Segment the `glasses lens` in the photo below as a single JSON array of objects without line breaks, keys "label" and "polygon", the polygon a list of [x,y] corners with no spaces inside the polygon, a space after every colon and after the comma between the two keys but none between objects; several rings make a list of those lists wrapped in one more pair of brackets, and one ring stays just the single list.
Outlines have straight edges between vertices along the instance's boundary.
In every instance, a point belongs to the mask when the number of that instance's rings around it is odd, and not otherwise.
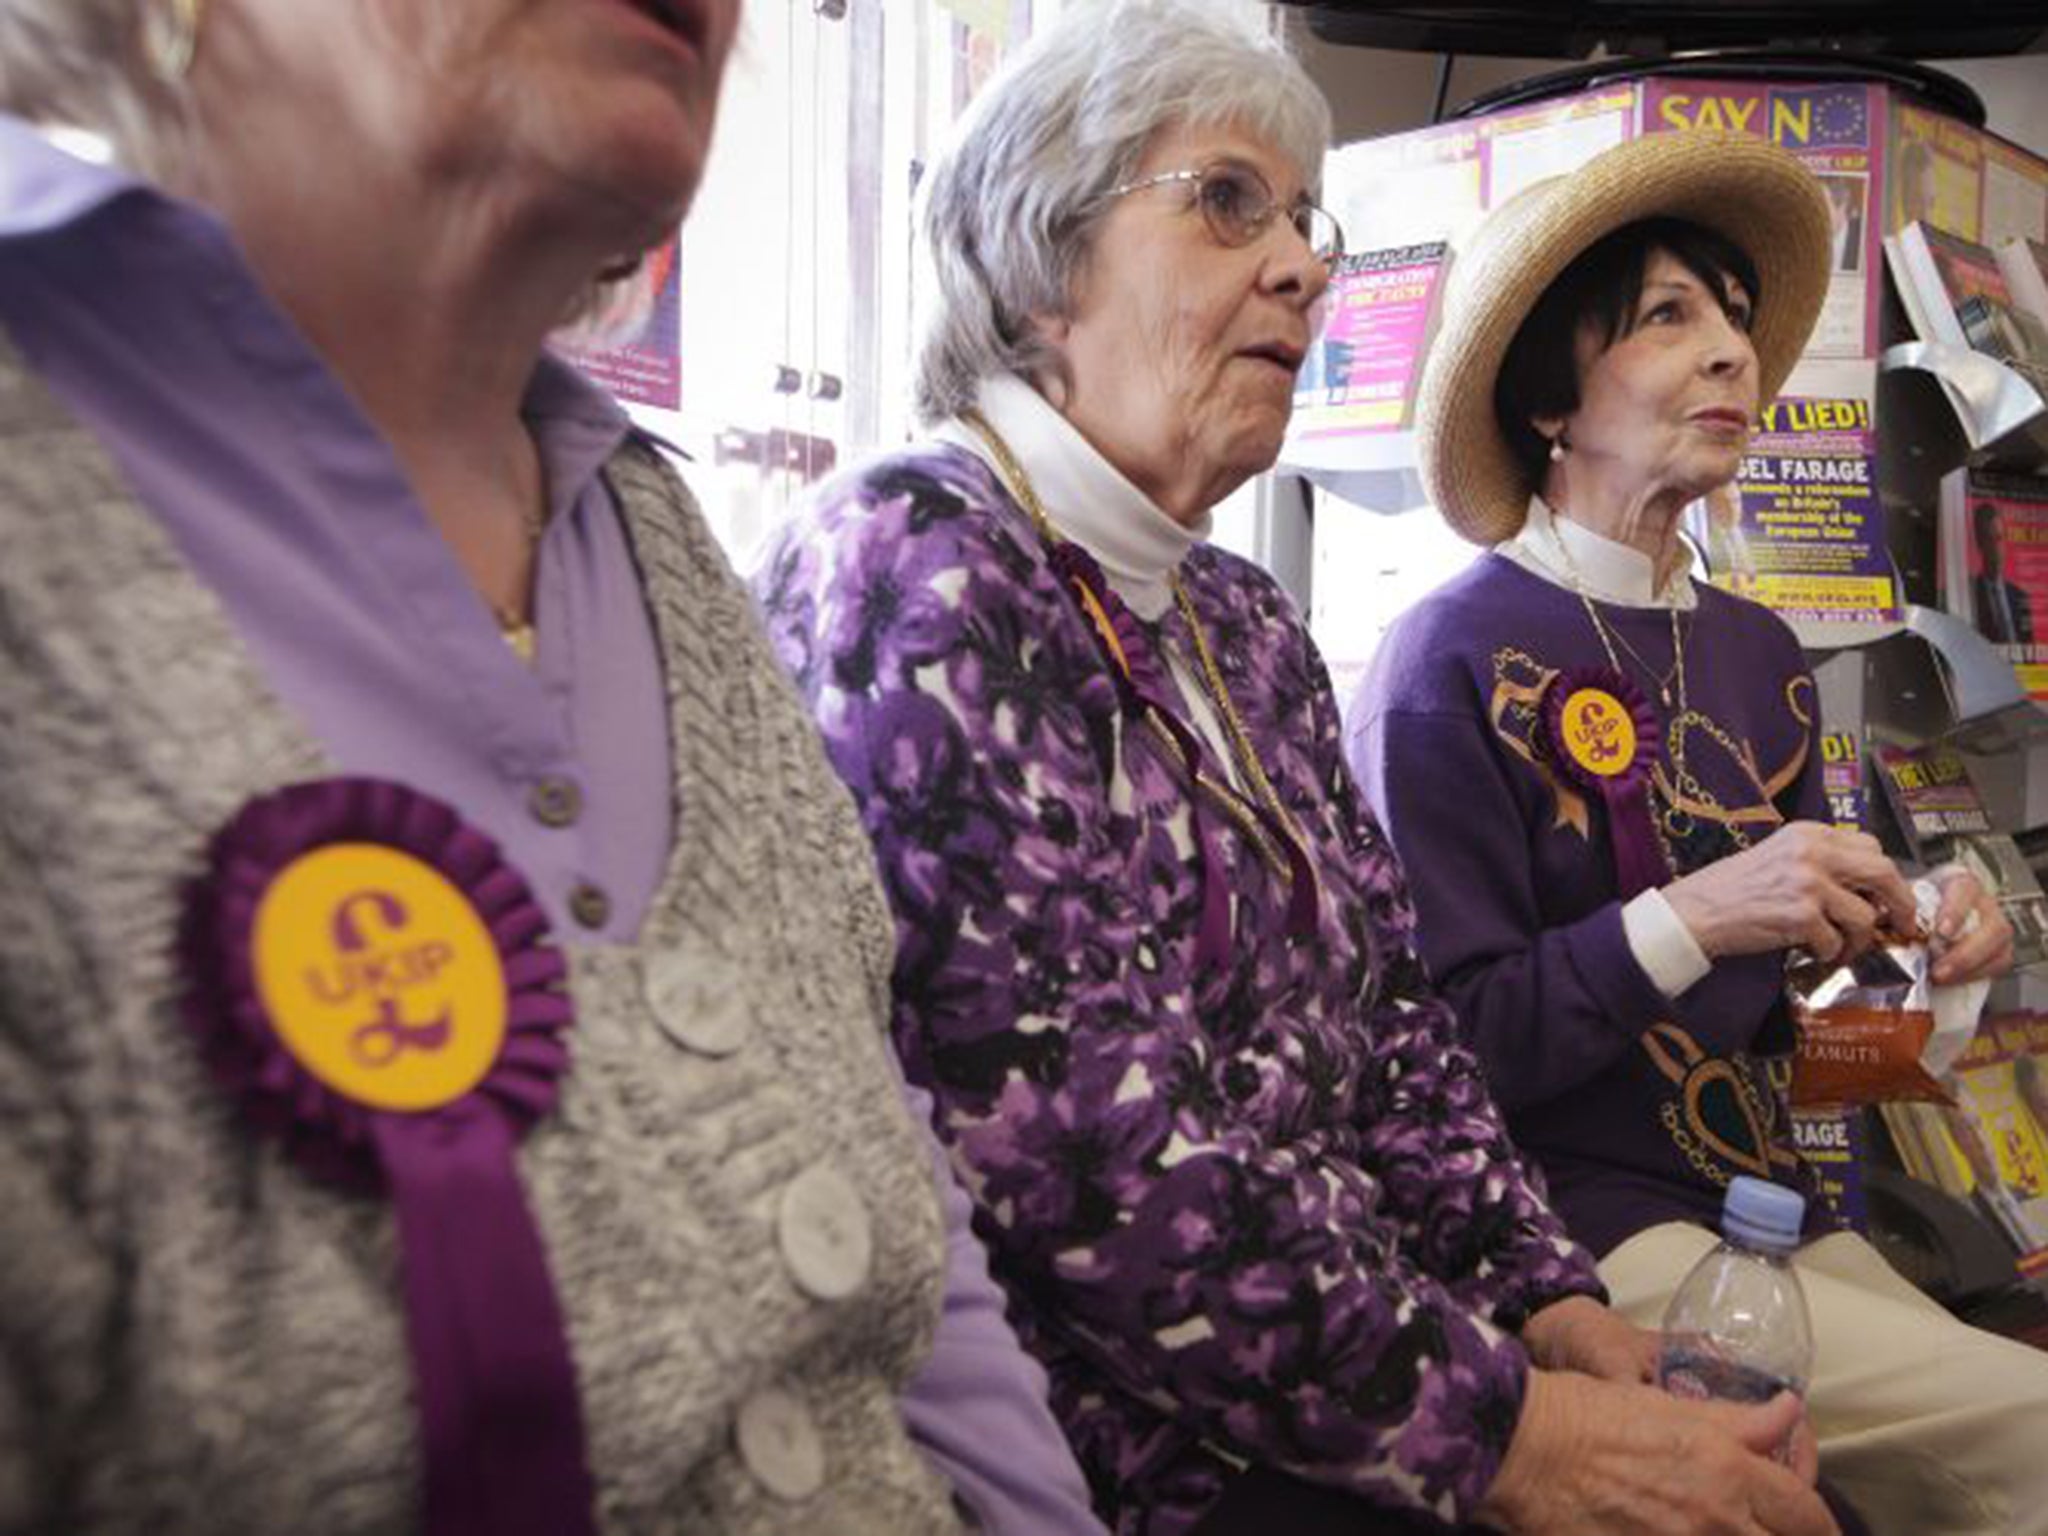
[{"label": "glasses lens", "polygon": [[1242,246],[1254,240],[1272,216],[1274,197],[1261,176],[1246,166],[1224,165],[1204,170],[1199,183],[1199,195],[1202,212],[1216,240],[1227,246]]}]

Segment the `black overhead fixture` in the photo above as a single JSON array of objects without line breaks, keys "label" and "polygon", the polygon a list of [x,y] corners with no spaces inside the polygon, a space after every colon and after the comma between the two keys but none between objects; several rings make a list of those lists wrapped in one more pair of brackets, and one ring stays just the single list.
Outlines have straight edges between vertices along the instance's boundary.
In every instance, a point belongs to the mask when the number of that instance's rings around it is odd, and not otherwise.
[{"label": "black overhead fixture", "polygon": [[[1776,48],[1721,48],[1657,57],[1612,57],[1545,73],[1505,85],[1465,101],[1447,114],[1453,119],[1489,113],[1502,108],[1547,99],[1620,79],[1669,78],[1720,79],[1733,75],[1750,80],[1814,81],[1843,78],[1888,85],[1907,99],[1979,128],[1986,124],[1986,110],[1980,95],[1966,83],[1946,73],[1897,58],[1832,50]],[[2044,85],[2048,85],[2048,58],[2043,59]],[[1440,103],[1432,122],[1446,117]]]},{"label": "black overhead fixture", "polygon": [[1749,48],[1912,59],[1961,58],[2048,52],[2048,0],[1701,0],[1531,0],[1522,4],[1484,4],[1455,0],[1277,0],[1306,12],[1311,32],[1331,43],[1420,52],[1579,60],[1601,53],[1644,59],[1710,49]]}]

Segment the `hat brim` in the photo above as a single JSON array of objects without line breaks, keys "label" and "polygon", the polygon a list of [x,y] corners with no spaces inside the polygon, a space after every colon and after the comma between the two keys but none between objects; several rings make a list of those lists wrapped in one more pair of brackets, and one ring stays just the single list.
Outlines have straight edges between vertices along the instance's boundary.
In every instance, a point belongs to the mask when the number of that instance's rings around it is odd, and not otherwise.
[{"label": "hat brim", "polygon": [[1443,320],[1426,363],[1416,408],[1416,453],[1423,487],[1442,516],[1465,538],[1489,547],[1515,535],[1524,521],[1533,487],[1511,451],[1494,412],[1494,386],[1508,347],[1542,294],[1590,245],[1622,226],[1660,215],[1685,219],[1716,231],[1746,252],[1756,267],[1761,293],[1750,331],[1759,366],[1760,404],[1775,397],[1803,350],[1825,300],[1832,266],[1832,237],[1827,199],[1817,179],[1791,154],[1750,135],[1701,130],[1652,133],[1607,150],[1574,172],[1526,190],[1494,212],[1454,267]]}]

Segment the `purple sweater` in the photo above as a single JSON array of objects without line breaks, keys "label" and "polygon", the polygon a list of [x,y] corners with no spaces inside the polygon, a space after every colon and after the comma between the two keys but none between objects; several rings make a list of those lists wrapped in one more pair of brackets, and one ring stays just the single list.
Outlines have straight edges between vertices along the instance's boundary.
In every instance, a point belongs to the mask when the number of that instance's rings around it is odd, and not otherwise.
[{"label": "purple sweater", "polygon": [[[1518,1161],[1450,1013],[1429,990],[1410,942],[1414,917],[1398,867],[1343,766],[1337,713],[1321,663],[1285,595],[1256,567],[1203,546],[1181,572],[1267,773],[1310,841],[1322,888],[1319,934],[1293,943],[1281,931],[1288,886],[1212,808],[1233,902],[1231,943],[1220,967],[1193,969],[1199,896],[1180,772],[1120,715],[1110,672],[1024,514],[972,454],[940,448],[903,454],[836,483],[771,545],[758,582],[772,634],[861,809],[899,925],[894,1031],[907,1072],[936,1096],[936,1117],[1030,1344],[1049,1364],[1056,1404],[1105,1510],[1131,1536],[1186,1531],[1228,1479],[1224,1450],[1396,1506],[1464,1519],[1492,1480],[1517,1419],[1528,1362],[1512,1331],[1539,1305],[1599,1284]],[[1153,643],[1185,647],[1183,620],[1169,609]]]},{"label": "purple sweater", "polygon": [[[1580,597],[1502,557],[1489,554],[1410,610],[1386,637],[1350,711],[1348,757],[1409,871],[1427,966],[1471,1033],[1518,1144],[1544,1167],[1553,1199],[1576,1237],[1603,1254],[1643,1228],[1674,1219],[1715,1224],[1727,1180],[1742,1172],[1810,1188],[1758,1056],[1790,1048],[1781,953],[1723,960],[1677,999],[1666,999],[1635,960],[1624,935],[1604,806],[1559,785],[1531,752],[1535,692],[1555,670],[1611,666]],[[1791,631],[1764,608],[1703,585],[1686,625],[1686,702],[1707,721],[1685,730],[1686,765],[1721,811],[1695,806],[1693,834],[1681,844],[1665,836],[1666,855],[1681,874],[1766,836],[1783,819],[1826,819],[1813,684]],[[1667,611],[1601,604],[1601,614],[1657,675],[1630,674],[1655,703],[1657,680],[1675,659]]]}]

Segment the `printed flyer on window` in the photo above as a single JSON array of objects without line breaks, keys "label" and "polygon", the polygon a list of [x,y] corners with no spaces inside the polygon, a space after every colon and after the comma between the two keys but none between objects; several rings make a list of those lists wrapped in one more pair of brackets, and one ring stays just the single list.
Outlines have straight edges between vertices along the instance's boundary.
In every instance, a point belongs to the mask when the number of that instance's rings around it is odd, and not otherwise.
[{"label": "printed flyer on window", "polygon": [[1712,129],[1749,133],[1767,139],[1793,154],[1815,174],[1828,198],[1832,232],[1832,273],[1827,298],[1806,352],[1808,357],[1862,357],[1877,351],[1881,268],[1881,232],[1872,207],[1873,189],[1881,184],[1886,96],[1880,87],[1848,83],[1784,84],[1732,81],[1654,80],[1646,83],[1643,120],[1646,132]]},{"label": "printed flyer on window", "polygon": [[1780,399],[1762,409],[1761,426],[1741,464],[1734,490],[1708,497],[1693,519],[1714,584],[1775,609],[1809,647],[1856,643],[1886,633],[1903,619],[1875,478],[1871,406],[1876,371],[1871,363],[1837,360],[1801,364]]},{"label": "printed flyer on window", "polygon": [[552,346],[622,403],[651,406],[670,411],[681,409],[681,339],[678,240],[674,238],[645,256],[641,269],[627,280],[613,302],[632,317],[623,330],[612,330],[602,315],[570,337],[557,337]]}]

